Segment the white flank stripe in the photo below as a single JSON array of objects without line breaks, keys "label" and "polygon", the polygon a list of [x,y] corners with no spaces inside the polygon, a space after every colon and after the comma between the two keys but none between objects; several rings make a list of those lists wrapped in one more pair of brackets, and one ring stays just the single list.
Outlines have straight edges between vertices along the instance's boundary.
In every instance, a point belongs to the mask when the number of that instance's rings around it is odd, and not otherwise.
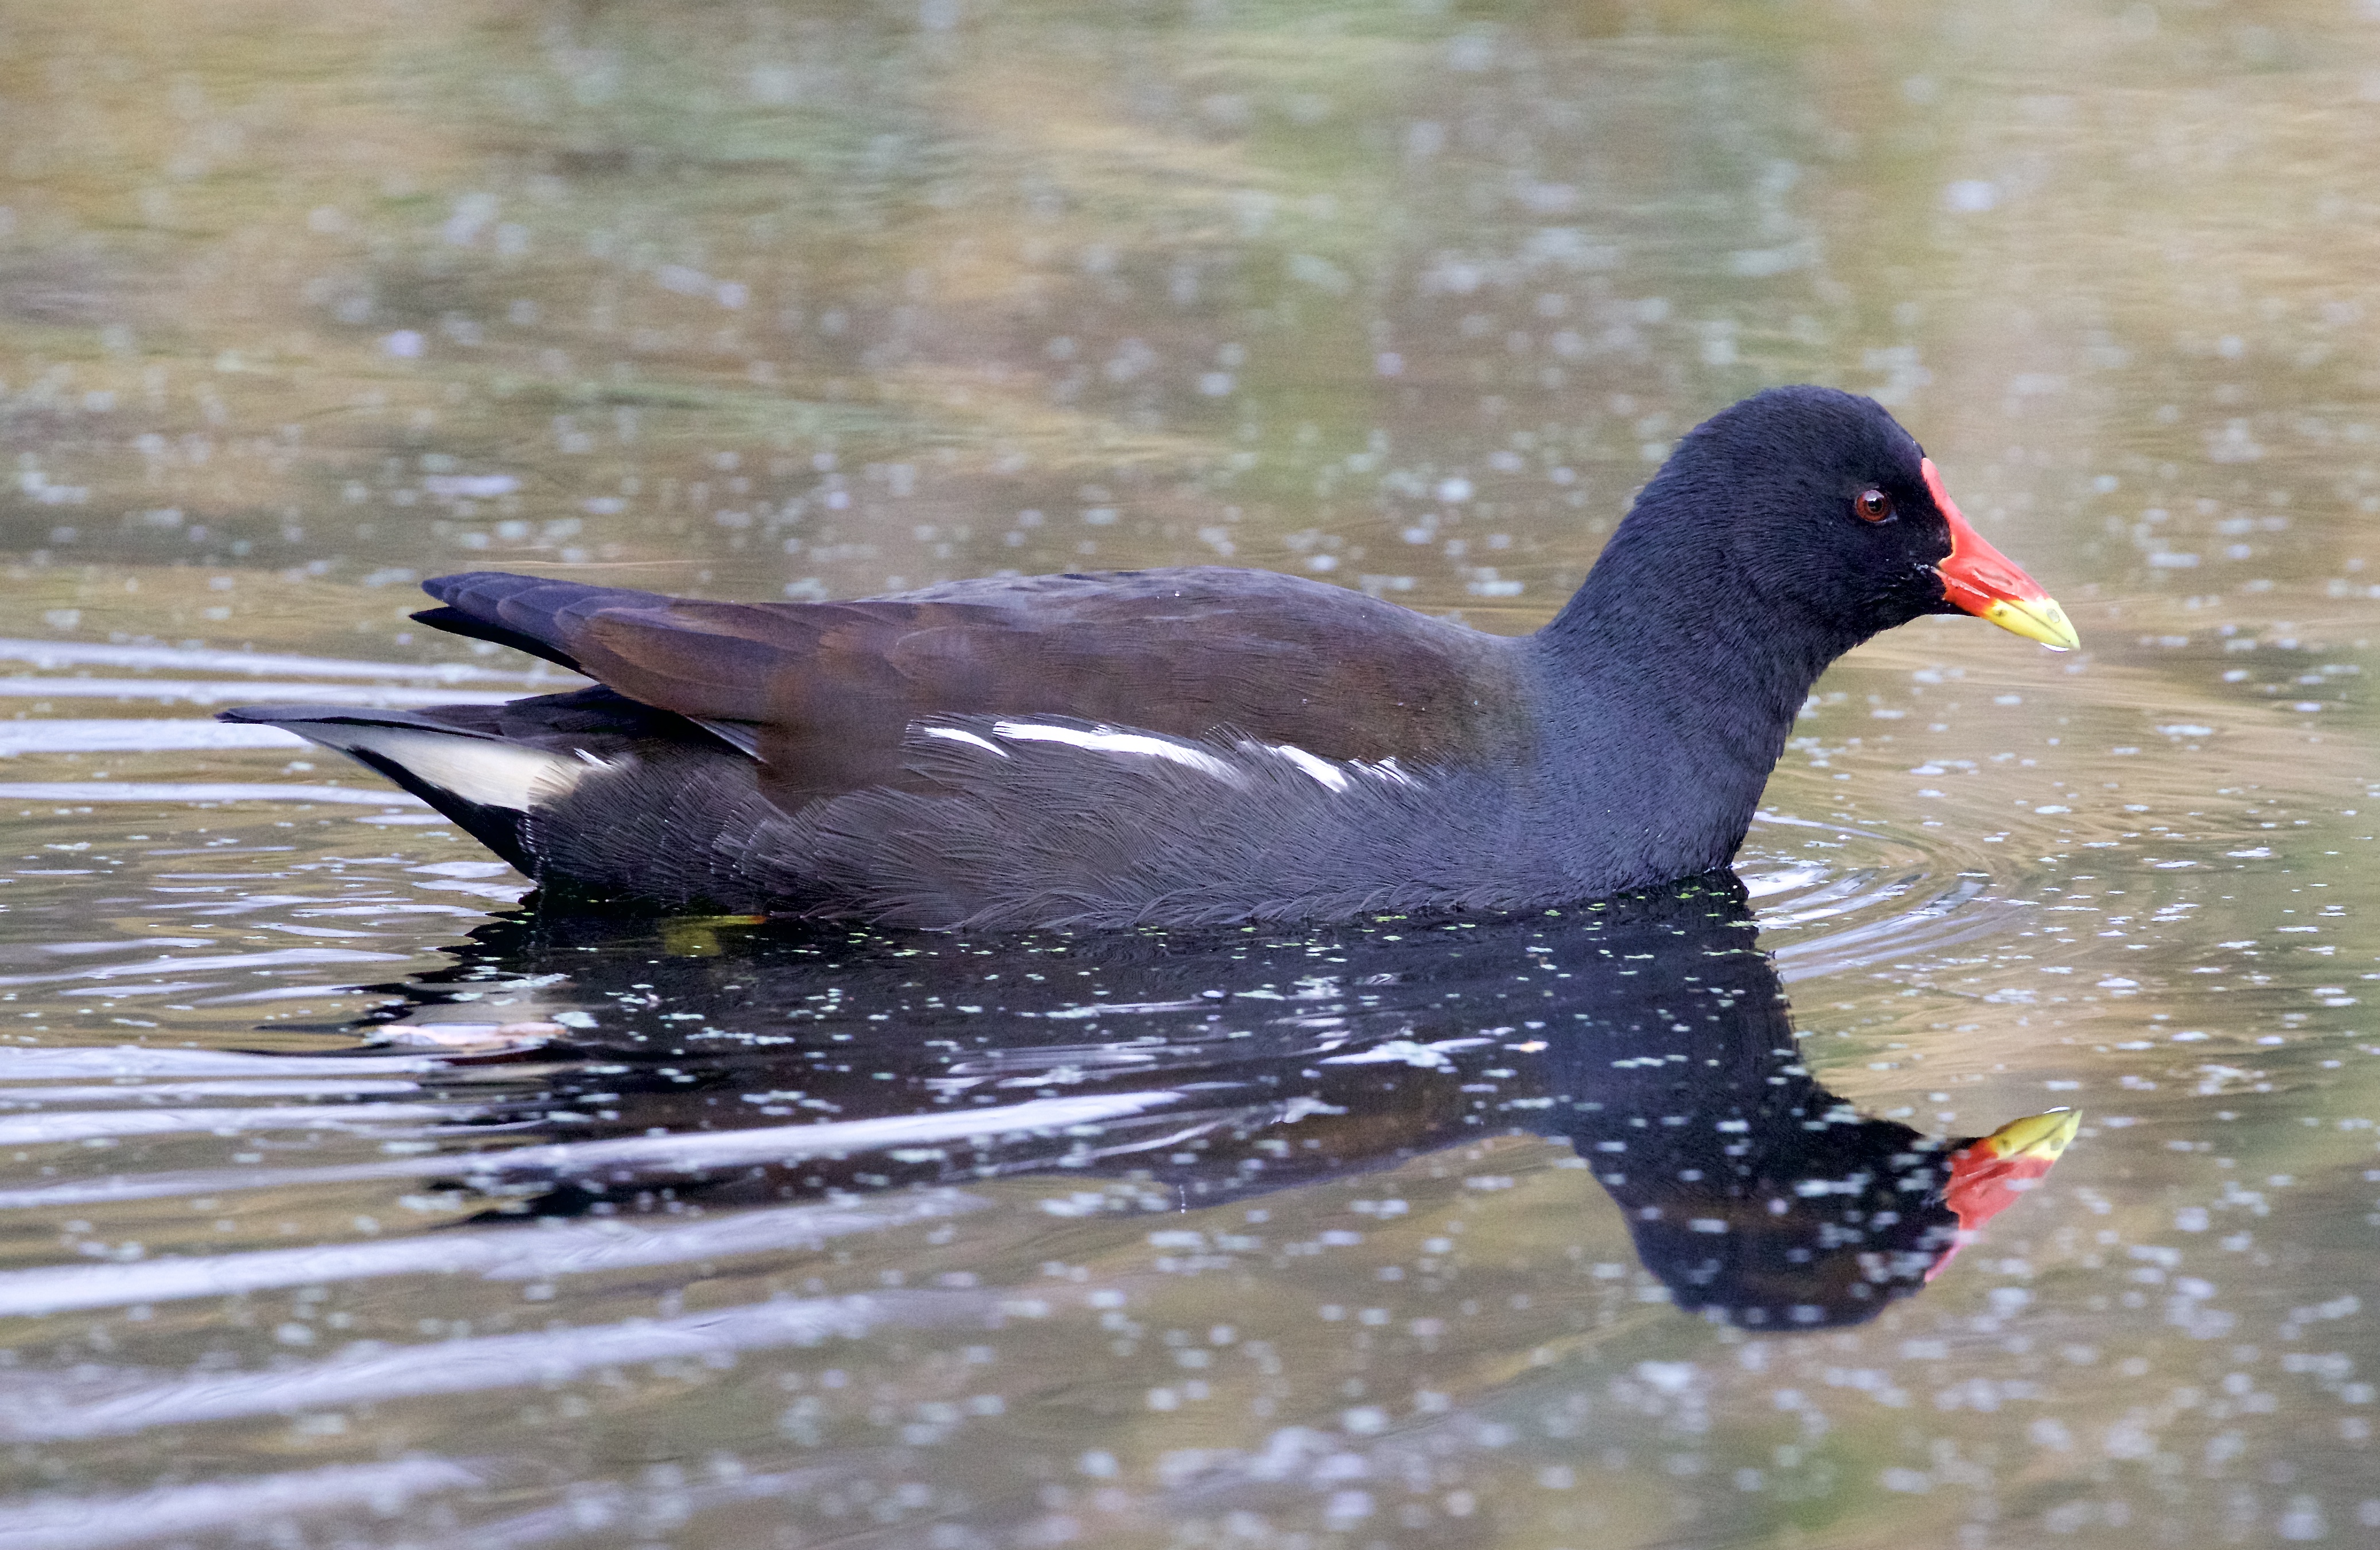
[{"label": "white flank stripe", "polygon": [[1342,770],[1330,762],[1292,745],[1270,745],[1272,751],[1286,758],[1309,776],[1334,793],[1348,790],[1349,781]]},{"label": "white flank stripe", "polygon": [[1004,721],[994,724],[997,734],[1014,740],[1056,743],[1096,752],[1154,757],[1172,762],[1236,785],[1240,775],[1227,761],[1190,746],[1151,734],[1126,733],[1105,727],[1087,730],[1040,723]]},{"label": "white flank stripe", "polygon": [[1003,758],[1010,757],[1007,752],[990,740],[973,733],[955,728],[929,725],[920,725],[917,729],[925,735],[975,745]]}]

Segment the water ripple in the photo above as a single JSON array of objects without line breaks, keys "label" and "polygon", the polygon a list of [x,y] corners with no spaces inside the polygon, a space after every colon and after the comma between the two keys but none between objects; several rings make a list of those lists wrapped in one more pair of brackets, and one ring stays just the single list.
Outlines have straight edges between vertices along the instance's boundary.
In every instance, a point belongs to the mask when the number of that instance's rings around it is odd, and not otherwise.
[{"label": "water ripple", "polygon": [[402,1275],[471,1276],[492,1281],[528,1281],[816,1248],[827,1239],[947,1218],[980,1208],[986,1202],[954,1191],[935,1191],[858,1205],[809,1205],[725,1214],[686,1225],[654,1228],[610,1219],[546,1222],[539,1231],[523,1231],[516,1225],[458,1229],[439,1235],[106,1265],[70,1265],[0,1273],[0,1316],[42,1316],[73,1310],[115,1307]]}]

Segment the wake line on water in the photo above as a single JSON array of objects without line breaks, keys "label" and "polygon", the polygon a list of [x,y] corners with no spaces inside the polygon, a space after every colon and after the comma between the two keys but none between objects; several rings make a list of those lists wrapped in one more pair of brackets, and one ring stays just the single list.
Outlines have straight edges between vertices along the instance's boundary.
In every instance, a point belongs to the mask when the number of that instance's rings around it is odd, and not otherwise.
[{"label": "wake line on water", "polygon": [[405,1275],[465,1276],[491,1281],[528,1281],[813,1248],[827,1239],[883,1230],[958,1216],[986,1207],[990,1202],[955,1192],[942,1191],[879,1207],[812,1205],[728,1213],[689,1225],[648,1229],[617,1218],[462,1229],[409,1238],[107,1265],[79,1265],[0,1274],[0,1316],[33,1316]]},{"label": "wake line on water", "polygon": [[[692,1133],[525,1145],[506,1149],[433,1154],[319,1169],[203,1169],[124,1175],[0,1191],[0,1209],[50,1209],[62,1205],[392,1179],[459,1178],[476,1186],[487,1181],[584,1179],[604,1169],[637,1169],[644,1176],[673,1169],[689,1173],[789,1162],[824,1155],[950,1143],[1121,1121],[1184,1101],[1183,1093],[1159,1091],[1033,1100],[1003,1108]],[[489,1135],[482,1126],[445,1132],[457,1140]],[[0,1308],[15,1281],[0,1274]]]},{"label": "wake line on water", "polygon": [[384,1463],[348,1464],[237,1480],[176,1485],[115,1496],[42,1497],[0,1502],[0,1550],[92,1550],[283,1520],[292,1515],[362,1506],[393,1513],[413,1496],[436,1491],[476,1488],[485,1483],[480,1472],[448,1460],[417,1458]]},{"label": "wake line on water", "polygon": [[305,677],[430,679],[442,683],[486,682],[570,687],[584,684],[584,678],[540,666],[527,671],[492,669],[464,663],[399,663],[216,649],[0,638],[0,660],[27,662],[40,669],[83,665],[214,672],[278,673]]},{"label": "wake line on water", "polygon": [[20,675],[0,678],[0,696],[64,699],[114,698],[203,703],[298,702],[394,708],[413,708],[452,704],[497,705],[520,697],[518,691],[401,687],[378,684],[216,681],[169,679],[104,679]]},{"label": "wake line on water", "polygon": [[212,804],[257,802],[318,803],[427,810],[427,803],[393,788],[382,791],[289,783],[249,782],[169,782],[95,781],[88,782],[0,782],[0,800],[74,804],[119,802]]},{"label": "wake line on water", "polygon": [[158,1427],[521,1387],[558,1385],[607,1366],[704,1359],[742,1350],[862,1338],[885,1323],[947,1324],[983,1315],[988,1296],[945,1291],[764,1302],[651,1321],[455,1339],[421,1346],[390,1348],[365,1341],[350,1351],[308,1367],[153,1381],[111,1377],[84,1385],[68,1378],[45,1388],[28,1383],[13,1386],[10,1408],[0,1415],[0,1438],[23,1441],[68,1439],[143,1432]]}]

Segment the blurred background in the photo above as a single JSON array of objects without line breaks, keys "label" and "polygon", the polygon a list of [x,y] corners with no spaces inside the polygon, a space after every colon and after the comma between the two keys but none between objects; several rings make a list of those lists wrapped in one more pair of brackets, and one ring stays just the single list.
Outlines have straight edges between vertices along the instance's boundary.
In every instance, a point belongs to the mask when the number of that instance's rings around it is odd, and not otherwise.
[{"label": "blurred background", "polygon": [[2352,4],[2141,6],[978,4],[16,8],[6,18],[6,213],[0,225],[10,599],[57,634],[394,648],[417,575],[471,566],[569,566],[623,583],[749,598],[853,595],[977,574],[1217,560],[1301,569],[1517,631],[1566,597],[1636,486],[1683,429],[1761,385],[1810,379],[1875,394],[1912,426],[1985,529],[2058,585],[2187,595],[2346,575],[2380,490],[2370,471],[2377,16]]}]

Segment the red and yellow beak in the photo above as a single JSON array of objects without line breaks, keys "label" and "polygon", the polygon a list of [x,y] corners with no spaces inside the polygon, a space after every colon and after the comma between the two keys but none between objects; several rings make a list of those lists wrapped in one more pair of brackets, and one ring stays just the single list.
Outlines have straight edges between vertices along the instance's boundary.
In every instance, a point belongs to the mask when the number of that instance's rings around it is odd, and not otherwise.
[{"label": "red and yellow beak", "polygon": [[2041,586],[1995,549],[1970,526],[1946,490],[1935,465],[1928,457],[1920,464],[1926,488],[1948,524],[1952,541],[1950,554],[1936,567],[1949,604],[2061,652],[2077,647],[2080,639],[2062,609]]},{"label": "red and yellow beak", "polygon": [[2047,1173],[2077,1133],[2082,1117],[2079,1110],[2061,1108],[2017,1120],[1952,1154],[1943,1201],[1961,1222],[1955,1242],[1928,1271],[1929,1281],[1946,1266],[1958,1247],[1973,1240],[1984,1223],[2011,1205]]}]

